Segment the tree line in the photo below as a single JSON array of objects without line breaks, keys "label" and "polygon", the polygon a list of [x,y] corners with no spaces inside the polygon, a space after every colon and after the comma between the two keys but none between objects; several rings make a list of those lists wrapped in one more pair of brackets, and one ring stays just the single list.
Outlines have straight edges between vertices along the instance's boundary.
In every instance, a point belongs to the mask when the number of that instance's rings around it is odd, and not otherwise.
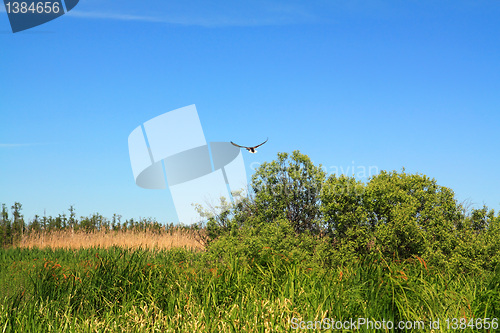
[{"label": "tree line", "polygon": [[33,219],[26,221],[22,213],[22,203],[16,202],[10,208],[10,215],[7,205],[3,202],[0,219],[0,246],[5,247],[16,244],[25,234],[57,231],[64,230],[71,230],[77,232],[116,231],[134,231],[139,232],[148,231],[156,233],[170,232],[176,228],[186,228],[182,226],[176,226],[172,223],[166,225],[162,224],[153,218],[127,219],[123,221],[121,215],[115,214],[109,219],[98,213],[94,213],[86,217],[82,216],[78,218],[76,215],[74,206],[70,206],[68,210],[69,214],[63,213],[56,216],[43,216],[35,215]]},{"label": "tree line", "polygon": [[[257,260],[267,253],[264,249],[272,249],[273,253],[280,253],[294,260],[306,260],[329,266],[342,264],[376,252],[392,260],[404,260],[416,257],[423,258],[432,264],[467,271],[483,269],[492,269],[500,263],[500,214],[485,206],[471,209],[456,199],[453,190],[437,184],[436,180],[420,174],[383,170],[365,183],[345,175],[327,175],[321,166],[314,165],[307,155],[295,151],[291,154],[279,153],[275,161],[262,163],[253,175],[247,194],[233,193],[232,198],[221,198],[220,205],[213,207],[196,205],[203,222],[185,228],[191,230],[210,252],[224,256],[230,252],[235,255]],[[164,226],[152,218],[121,221],[122,216],[115,214],[110,220],[97,213],[77,219],[73,205],[69,209],[69,215],[61,214],[55,217],[37,216],[26,224],[21,213],[22,205],[16,202],[11,208],[11,215],[3,203],[0,224],[0,239],[3,246],[13,245],[25,232],[47,232],[64,229],[88,232],[103,230],[127,230],[165,232],[179,227],[172,224]]]}]

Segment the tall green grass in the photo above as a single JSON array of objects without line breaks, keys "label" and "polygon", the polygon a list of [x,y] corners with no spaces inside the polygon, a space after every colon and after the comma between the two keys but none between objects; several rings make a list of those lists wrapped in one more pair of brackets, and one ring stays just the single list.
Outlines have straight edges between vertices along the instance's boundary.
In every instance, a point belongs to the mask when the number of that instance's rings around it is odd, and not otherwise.
[{"label": "tall green grass", "polygon": [[[419,258],[398,262],[385,262],[381,256],[372,255],[347,266],[330,269],[294,262],[268,248],[268,260],[264,262],[242,260],[229,255],[223,259],[215,259],[207,254],[179,249],[157,251],[143,250],[131,250],[116,247],[107,249],[94,248],[81,250],[19,249],[0,250],[0,332],[260,332],[292,331],[292,320],[310,322],[329,318],[342,321],[360,318],[383,321],[427,321],[440,319],[442,332],[448,331],[444,323],[445,318],[500,318],[500,270],[466,275],[457,275],[435,269]],[[358,331],[374,331],[362,326]]]}]

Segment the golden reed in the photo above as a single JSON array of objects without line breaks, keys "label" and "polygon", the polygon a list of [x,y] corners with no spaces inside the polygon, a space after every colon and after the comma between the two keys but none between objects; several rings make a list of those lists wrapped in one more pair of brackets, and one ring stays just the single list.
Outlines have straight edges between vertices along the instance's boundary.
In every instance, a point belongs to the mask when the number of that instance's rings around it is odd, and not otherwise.
[{"label": "golden reed", "polygon": [[198,242],[193,231],[178,229],[174,229],[169,231],[163,231],[161,234],[150,231],[131,231],[133,230],[119,231],[102,230],[87,233],[82,231],[64,230],[58,230],[49,232],[31,233],[25,235],[17,245],[17,247],[30,248],[36,247],[41,248],[47,247],[72,249],[96,247],[106,248],[116,246],[130,248],[166,249],[175,248],[186,248],[198,250],[204,250],[203,245]]}]

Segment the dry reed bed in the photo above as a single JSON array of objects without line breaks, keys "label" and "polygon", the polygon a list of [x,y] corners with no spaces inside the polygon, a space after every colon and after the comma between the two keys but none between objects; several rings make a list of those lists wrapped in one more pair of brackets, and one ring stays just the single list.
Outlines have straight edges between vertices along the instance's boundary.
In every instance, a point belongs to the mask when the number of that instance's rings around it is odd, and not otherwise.
[{"label": "dry reed bed", "polygon": [[47,248],[45,247],[56,248],[74,249],[95,247],[108,248],[114,246],[129,248],[163,249],[178,248],[186,248],[198,250],[202,250],[205,248],[197,241],[193,232],[179,229],[167,231],[159,233],[148,231],[113,231],[105,230],[89,232],[68,230],[58,230],[49,232],[33,233],[24,236],[18,246],[24,248]]}]

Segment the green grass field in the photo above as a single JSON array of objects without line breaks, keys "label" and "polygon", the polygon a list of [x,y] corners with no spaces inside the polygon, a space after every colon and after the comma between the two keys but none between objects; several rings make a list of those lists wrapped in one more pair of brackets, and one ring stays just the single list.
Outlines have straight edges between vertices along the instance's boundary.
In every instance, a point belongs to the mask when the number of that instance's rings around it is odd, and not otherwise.
[{"label": "green grass field", "polygon": [[[398,262],[387,262],[376,256],[371,256],[350,266],[326,269],[304,263],[294,263],[269,248],[264,248],[266,260],[260,262],[240,260],[229,256],[223,260],[214,260],[204,252],[180,249],[160,250],[112,248],[92,248],[76,250],[60,249],[30,249],[14,248],[0,250],[0,332],[290,332],[315,327],[320,331],[327,331],[333,320],[341,322],[366,318],[375,324],[384,320],[386,328],[393,322],[394,329],[373,329],[368,324],[357,327],[356,332],[402,331],[396,327],[400,321],[422,321],[426,327],[415,331],[430,332],[429,321],[440,320],[439,328],[434,327],[436,332],[472,331],[472,325],[491,325],[489,331],[495,331],[496,318],[500,318],[500,271],[465,275],[450,274],[430,267],[420,258]],[[334,330],[344,332],[355,331],[350,328]]]}]

